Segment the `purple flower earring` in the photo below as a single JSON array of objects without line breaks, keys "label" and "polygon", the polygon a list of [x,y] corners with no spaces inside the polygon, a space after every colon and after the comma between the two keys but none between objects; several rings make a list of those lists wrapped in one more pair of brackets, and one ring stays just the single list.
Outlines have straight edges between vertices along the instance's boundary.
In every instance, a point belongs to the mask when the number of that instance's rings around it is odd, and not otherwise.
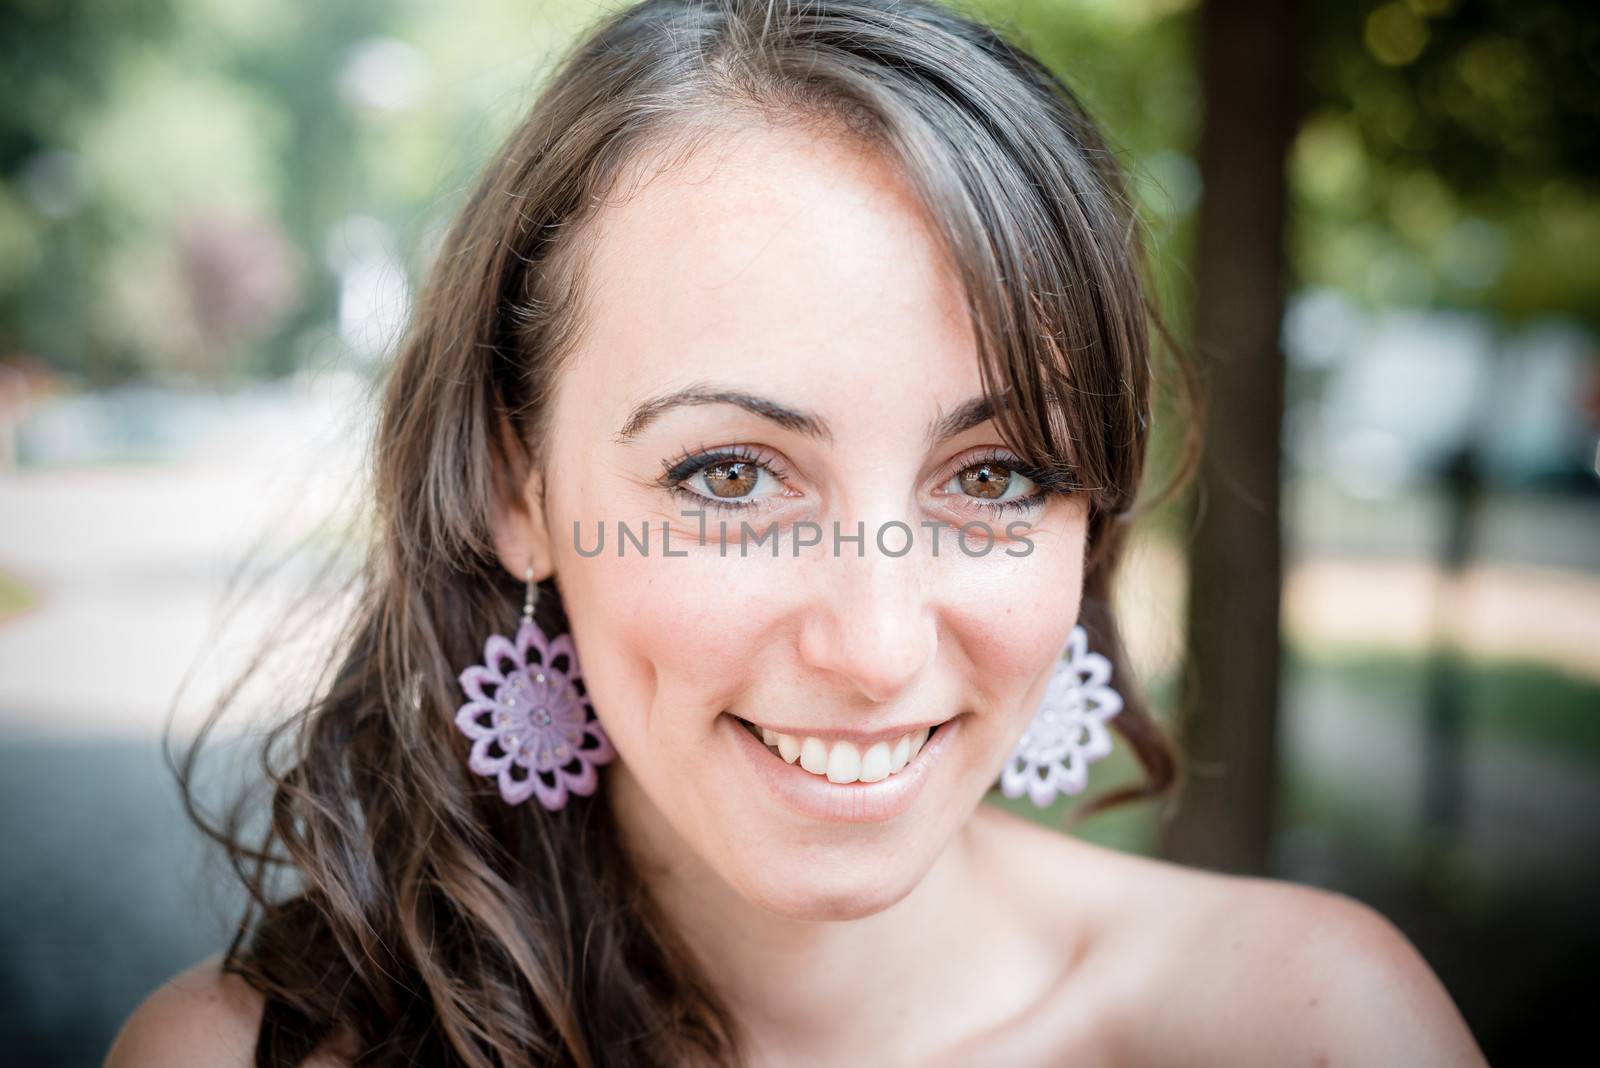
[{"label": "purple flower earring", "polygon": [[469,700],[456,712],[455,724],[473,742],[468,764],[473,773],[497,779],[502,798],[514,806],[534,795],[548,811],[562,810],[570,794],[590,796],[598,784],[597,768],[615,759],[615,751],[588,699],[570,634],[562,633],[551,641],[533,619],[535,588],[530,566],[525,573],[527,588],[522,620],[513,640],[496,633],[485,642],[483,662],[462,670],[458,682]]},{"label": "purple flower earring", "polygon": [[1082,625],[1074,626],[1067,644],[1068,658],[1057,663],[1040,707],[1000,774],[1000,789],[1007,798],[1019,798],[1025,791],[1036,807],[1048,807],[1060,793],[1079,794],[1087,783],[1087,765],[1111,753],[1114,743],[1105,723],[1123,708],[1123,697],[1109,685],[1112,665],[1104,655],[1087,651],[1087,635]]}]

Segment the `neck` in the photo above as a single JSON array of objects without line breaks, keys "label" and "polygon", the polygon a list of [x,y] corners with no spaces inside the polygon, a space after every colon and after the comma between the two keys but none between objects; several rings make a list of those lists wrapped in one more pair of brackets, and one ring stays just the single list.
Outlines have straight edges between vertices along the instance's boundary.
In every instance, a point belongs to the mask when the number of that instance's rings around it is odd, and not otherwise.
[{"label": "neck", "polygon": [[[985,898],[976,888],[967,829],[962,831],[905,898],[874,914],[846,921],[804,920],[777,915],[749,902],[712,870],[683,842],[620,762],[608,770],[607,787],[623,841],[663,917],[688,947],[754,1053],[782,1050],[788,1057],[803,1051],[830,1061],[869,1049],[884,1049],[886,1041],[920,1023],[923,1005],[947,1003],[953,977],[984,957],[992,929],[974,909]],[[917,1045],[917,1036],[906,1034],[905,1051]]]}]

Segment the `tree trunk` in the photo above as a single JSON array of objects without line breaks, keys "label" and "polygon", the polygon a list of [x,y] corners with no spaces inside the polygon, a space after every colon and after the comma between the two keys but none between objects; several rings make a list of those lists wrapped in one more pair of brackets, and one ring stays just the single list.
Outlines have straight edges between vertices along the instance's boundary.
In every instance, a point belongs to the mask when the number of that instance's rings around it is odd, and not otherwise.
[{"label": "tree trunk", "polygon": [[1203,466],[1197,480],[1187,630],[1191,661],[1179,730],[1189,766],[1187,785],[1163,833],[1163,853],[1172,860],[1213,870],[1267,874],[1276,807],[1282,536],[1280,528],[1280,445],[1285,367],[1280,345],[1287,272],[1285,244],[1286,157],[1296,118],[1300,83],[1295,4],[1289,0],[1207,0],[1201,18],[1201,72],[1206,114],[1198,154],[1203,187],[1195,263],[1195,341],[1207,370],[1211,408]]}]

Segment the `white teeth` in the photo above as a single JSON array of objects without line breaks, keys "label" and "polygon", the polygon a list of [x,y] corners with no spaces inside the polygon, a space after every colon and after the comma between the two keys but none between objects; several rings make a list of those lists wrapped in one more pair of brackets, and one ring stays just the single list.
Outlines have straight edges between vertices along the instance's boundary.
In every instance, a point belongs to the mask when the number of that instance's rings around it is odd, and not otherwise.
[{"label": "white teeth", "polygon": [[903,770],[918,754],[931,733],[930,728],[923,728],[890,741],[880,741],[864,749],[854,743],[844,740],[829,742],[817,737],[789,735],[750,724],[751,729],[784,760],[837,784],[870,783],[881,781]]},{"label": "white teeth", "polygon": [[780,754],[785,761],[793,765],[801,753],[801,741],[790,734],[778,734],[777,739],[777,744]]},{"label": "white teeth", "polygon": [[830,751],[826,768],[826,776],[831,782],[842,784],[854,782],[860,777],[861,765],[861,755],[859,749],[847,740],[834,743]]},{"label": "white teeth", "polygon": [[805,770],[821,776],[826,773],[829,756],[826,744],[816,737],[806,737],[802,743],[799,759],[801,765]]},{"label": "white teeth", "polygon": [[888,777],[892,769],[892,758],[890,746],[887,742],[878,742],[870,747],[861,757],[859,780],[865,782],[876,782]]}]

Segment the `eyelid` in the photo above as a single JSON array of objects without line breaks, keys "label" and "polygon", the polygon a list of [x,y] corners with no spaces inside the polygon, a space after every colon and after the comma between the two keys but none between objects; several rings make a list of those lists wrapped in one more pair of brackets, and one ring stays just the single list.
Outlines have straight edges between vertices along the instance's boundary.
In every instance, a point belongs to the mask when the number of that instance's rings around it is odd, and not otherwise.
[{"label": "eyelid", "polygon": [[761,508],[766,501],[783,493],[755,498],[718,498],[689,487],[689,481],[708,467],[721,463],[748,463],[763,469],[773,478],[786,485],[789,477],[782,460],[766,448],[742,443],[708,448],[703,442],[698,448],[686,450],[663,461],[663,471],[656,481],[662,488],[691,502],[725,512],[734,512]]},{"label": "eyelid", "polygon": [[1036,481],[1030,468],[1022,459],[1006,449],[992,446],[981,446],[962,454],[946,465],[945,473],[935,482],[941,486],[967,469],[987,463],[1001,464],[1016,473]]},{"label": "eyelid", "polygon": [[[660,480],[663,485],[680,485],[705,468],[719,463],[744,462],[765,467],[774,478],[787,482],[789,476],[781,461],[764,448],[745,444],[711,447],[702,443],[696,448],[683,450],[678,454],[663,461],[663,473]],[[936,486],[941,486],[962,471],[985,462],[1002,463],[1021,474],[1028,475],[1025,466],[1013,453],[992,447],[983,447],[958,457],[948,465],[945,473],[934,481]]]},{"label": "eyelid", "polygon": [[[1025,513],[1044,507],[1052,498],[1078,492],[1075,482],[1038,471],[1008,449],[991,446],[986,446],[958,457],[947,466],[947,472],[937,483],[939,497],[961,501],[956,507],[965,511],[993,516],[1010,512]],[[1033,483],[1032,491],[1018,497],[989,499],[975,497],[956,491],[944,491],[943,487],[964,471],[990,462],[1002,466]]]},{"label": "eyelid", "polygon": [[1082,485],[1070,475],[1053,474],[1025,461],[1011,450],[1002,447],[982,446],[973,453],[965,454],[952,463],[946,475],[938,481],[941,485],[962,471],[986,462],[998,463],[1027,478],[1037,486],[1043,496],[1068,495],[1082,491]]},{"label": "eyelid", "polygon": [[745,462],[765,467],[774,477],[786,481],[789,476],[781,459],[763,447],[744,444],[710,447],[702,444],[695,448],[685,450],[663,461],[662,484],[684,481],[703,468],[719,462]]},{"label": "eyelid", "polygon": [[[1026,502],[1039,502],[1058,492],[1072,492],[1076,487],[1060,485],[1060,481],[1033,469],[1010,450],[993,446],[982,446],[961,455],[946,465],[945,473],[935,481],[935,492],[940,496],[961,498],[969,509],[995,511],[1022,506]],[[703,442],[697,449],[687,449],[663,462],[663,472],[656,482],[667,490],[718,509],[733,511],[758,508],[773,496],[747,499],[712,497],[688,486],[688,481],[706,468],[719,463],[749,463],[764,469],[775,479],[786,485],[790,477],[781,458],[767,448],[742,443],[708,448]],[[989,501],[960,494],[942,492],[942,487],[962,472],[984,463],[998,463],[1034,483],[1034,492],[1014,499]]]}]

